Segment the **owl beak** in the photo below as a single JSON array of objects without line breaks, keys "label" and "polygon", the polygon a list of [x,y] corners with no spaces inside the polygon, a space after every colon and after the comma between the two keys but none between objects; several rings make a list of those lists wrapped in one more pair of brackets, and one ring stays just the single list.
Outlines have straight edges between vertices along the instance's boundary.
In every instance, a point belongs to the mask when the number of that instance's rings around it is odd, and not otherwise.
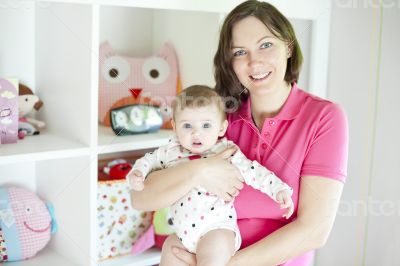
[{"label": "owl beak", "polygon": [[132,96],[136,99],[137,99],[142,91],[142,89],[138,88],[130,88],[129,90],[132,94]]}]

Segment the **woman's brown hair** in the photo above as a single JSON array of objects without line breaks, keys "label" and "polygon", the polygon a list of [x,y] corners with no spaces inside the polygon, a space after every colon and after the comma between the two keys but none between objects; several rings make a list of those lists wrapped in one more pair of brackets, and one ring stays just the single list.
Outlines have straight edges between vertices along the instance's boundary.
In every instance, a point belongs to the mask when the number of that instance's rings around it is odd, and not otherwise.
[{"label": "woman's brown hair", "polygon": [[[287,60],[287,67],[284,80],[289,83],[297,82],[303,58],[300,47],[291,24],[286,17],[282,14],[272,5],[268,3],[255,0],[249,0],[235,7],[227,16],[222,26],[220,34],[219,45],[214,58],[214,73],[216,81],[216,91],[223,97],[234,97],[240,105],[242,101],[248,97],[248,93],[245,87],[241,84],[233,70],[232,63],[232,28],[237,22],[247,17],[252,16],[258,19],[278,38],[288,44],[292,56]],[[226,101],[228,110],[233,108],[234,101]]]}]

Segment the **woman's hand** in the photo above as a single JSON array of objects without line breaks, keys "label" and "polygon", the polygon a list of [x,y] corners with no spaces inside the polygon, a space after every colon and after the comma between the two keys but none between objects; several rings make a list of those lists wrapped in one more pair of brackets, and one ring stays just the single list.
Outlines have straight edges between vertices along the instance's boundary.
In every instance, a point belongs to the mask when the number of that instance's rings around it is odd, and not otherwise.
[{"label": "woman's hand", "polygon": [[[184,263],[188,265],[189,266],[196,266],[197,263],[196,256],[195,254],[191,253],[184,249],[175,246],[175,247],[172,248],[172,251],[175,256]],[[235,263],[232,259],[228,262],[227,266],[229,265],[230,266],[237,265],[237,263]]]},{"label": "woman's hand", "polygon": [[196,259],[196,255],[191,253],[184,249],[177,247],[173,247],[172,250],[173,254],[180,260],[184,263],[185,263],[189,266],[196,266],[197,262]]},{"label": "woman's hand", "polygon": [[195,178],[198,179],[198,184],[205,188],[208,191],[216,195],[222,199],[226,201],[232,201],[234,197],[238,195],[243,186],[242,182],[244,181],[239,170],[227,160],[236,152],[236,148],[229,148],[224,151],[212,157],[206,158],[199,160],[195,160],[199,163],[196,168]]}]

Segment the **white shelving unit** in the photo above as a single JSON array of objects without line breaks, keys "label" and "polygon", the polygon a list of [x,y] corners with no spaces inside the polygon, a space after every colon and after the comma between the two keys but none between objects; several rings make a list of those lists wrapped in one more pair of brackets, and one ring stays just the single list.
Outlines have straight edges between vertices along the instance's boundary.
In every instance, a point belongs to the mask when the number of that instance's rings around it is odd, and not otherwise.
[{"label": "white shelving unit", "polygon": [[125,256],[112,259],[104,261],[99,265],[104,266],[120,266],[122,265],[131,266],[138,265],[136,266],[145,265],[156,265],[159,263],[161,255],[159,250],[155,248],[152,248],[146,252],[137,256]]},{"label": "white shelving unit", "polygon": [[[152,249],[138,256],[126,256],[98,263],[97,258],[96,231],[97,223],[96,208],[98,160],[118,154],[139,154],[167,143],[171,131],[162,130],[156,133],[132,136],[116,137],[109,128],[98,125],[98,84],[99,44],[107,39],[116,51],[135,56],[149,56],[167,41],[173,43],[178,56],[183,87],[196,83],[213,85],[212,62],[217,45],[220,24],[225,14],[242,1],[212,0],[80,0],[15,1],[0,0],[0,30],[6,38],[0,44],[0,77],[18,77],[33,89],[45,104],[38,117],[46,122],[47,126],[39,136],[29,137],[15,144],[0,145],[0,184],[15,184],[27,187],[35,191],[43,198],[54,204],[60,231],[52,238],[48,247],[31,260],[9,264],[18,266],[41,265],[102,265],[141,266],[158,264],[160,252]],[[297,24],[297,32],[305,31],[309,33],[305,39],[310,61],[306,63],[309,74],[304,81],[313,93],[325,95],[328,46],[330,0],[294,1],[276,0],[270,2],[295,21],[299,19],[304,22]]]}]

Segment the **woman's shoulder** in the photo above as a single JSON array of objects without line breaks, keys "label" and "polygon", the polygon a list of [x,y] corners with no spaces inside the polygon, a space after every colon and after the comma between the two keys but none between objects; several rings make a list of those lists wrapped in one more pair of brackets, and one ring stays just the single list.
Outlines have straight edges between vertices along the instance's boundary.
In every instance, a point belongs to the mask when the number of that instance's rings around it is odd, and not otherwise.
[{"label": "woman's shoulder", "polygon": [[319,97],[303,90],[300,90],[300,93],[303,94],[304,100],[301,113],[303,113],[303,115],[310,116],[318,115],[322,118],[329,117],[334,117],[346,119],[346,115],[344,110],[341,105],[330,100]]},{"label": "woman's shoulder", "polygon": [[307,92],[304,92],[306,95],[305,101],[301,111],[296,119],[298,124],[305,126],[307,125],[316,130],[316,132],[324,132],[333,131],[337,132],[337,137],[342,134],[347,134],[348,128],[348,122],[346,114],[343,108],[339,104],[329,100],[319,97]]}]

